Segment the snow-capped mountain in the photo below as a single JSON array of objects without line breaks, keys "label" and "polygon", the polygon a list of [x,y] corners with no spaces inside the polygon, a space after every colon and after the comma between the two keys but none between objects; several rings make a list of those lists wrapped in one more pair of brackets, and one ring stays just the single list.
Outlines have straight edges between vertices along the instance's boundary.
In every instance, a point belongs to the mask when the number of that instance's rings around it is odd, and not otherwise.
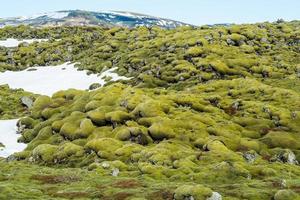
[{"label": "snow-capped mountain", "polygon": [[180,26],[186,26],[190,24],[188,24],[177,21],[161,18],[140,14],[136,13],[115,11],[109,11],[95,12],[76,10],[69,10],[65,11],[61,11],[45,13],[28,16],[8,18],[4,19],[0,19],[0,28],[9,25],[16,26],[21,24],[35,26],[54,26],[67,25],[71,26],[80,25],[88,25],[95,26],[99,25],[111,27],[112,26],[117,26],[133,28],[133,27],[144,26],[149,27],[153,26],[157,26],[168,29],[173,28]]}]

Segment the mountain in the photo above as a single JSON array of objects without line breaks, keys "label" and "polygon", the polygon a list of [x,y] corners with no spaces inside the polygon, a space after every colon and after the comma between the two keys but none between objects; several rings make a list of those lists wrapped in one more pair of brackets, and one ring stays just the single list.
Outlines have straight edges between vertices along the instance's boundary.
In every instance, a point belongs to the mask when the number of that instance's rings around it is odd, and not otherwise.
[{"label": "mountain", "polygon": [[168,29],[175,28],[179,26],[188,26],[188,24],[181,22],[152,16],[129,12],[111,11],[92,12],[88,11],[76,10],[68,10],[64,11],[60,11],[38,14],[30,16],[15,17],[3,19],[0,19],[0,28],[8,25],[15,26],[21,25],[42,26],[63,26],[61,25],[76,26],[78,25],[83,26],[96,26],[100,25],[109,27],[118,26],[132,28],[142,26],[150,27],[153,26],[157,26]]}]

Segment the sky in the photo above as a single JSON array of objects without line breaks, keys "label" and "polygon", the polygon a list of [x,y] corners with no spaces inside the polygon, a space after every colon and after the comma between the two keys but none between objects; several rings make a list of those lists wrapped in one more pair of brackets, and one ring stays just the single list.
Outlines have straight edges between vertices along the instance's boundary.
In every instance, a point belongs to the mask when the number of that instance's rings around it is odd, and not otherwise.
[{"label": "sky", "polygon": [[40,13],[52,11],[75,9],[94,11],[108,10],[121,11],[129,11],[161,17],[172,19],[196,25],[223,23],[249,23],[271,21],[275,21],[281,18],[288,21],[300,19],[300,0],[217,0],[0,0],[1,5],[0,10],[0,18],[19,16],[25,16]]}]

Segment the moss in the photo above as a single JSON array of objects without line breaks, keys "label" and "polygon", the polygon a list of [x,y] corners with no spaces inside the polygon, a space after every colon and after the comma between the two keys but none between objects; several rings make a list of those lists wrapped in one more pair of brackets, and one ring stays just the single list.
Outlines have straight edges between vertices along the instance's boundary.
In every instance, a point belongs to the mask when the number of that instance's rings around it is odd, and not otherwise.
[{"label": "moss", "polygon": [[33,105],[33,109],[42,110],[51,104],[51,98],[47,96],[39,96],[35,101]]},{"label": "moss", "polygon": [[228,151],[228,148],[224,145],[225,144],[217,140],[211,140],[213,141],[208,141],[204,146],[203,148],[206,150],[213,151],[217,151],[222,152],[222,151],[224,152]]},{"label": "moss", "polygon": [[58,109],[47,108],[45,109],[41,112],[41,116],[46,119],[48,119],[52,116],[58,113],[60,113],[60,110]]},{"label": "moss", "polygon": [[80,128],[76,130],[74,134],[75,139],[82,138],[86,138],[94,131],[95,127],[90,119],[85,119],[81,120],[79,127]]},{"label": "moss", "polygon": [[76,124],[69,122],[65,122],[67,123],[64,123],[60,130],[60,134],[65,137],[72,140],[80,138],[74,133],[77,131],[78,127]]},{"label": "moss", "polygon": [[198,56],[202,54],[204,52],[202,48],[198,47],[192,47],[188,49],[186,53],[188,56]]},{"label": "moss", "polygon": [[268,145],[271,148],[278,147],[294,149],[298,149],[300,148],[300,144],[298,140],[296,139],[294,134],[283,132],[270,132],[261,139],[261,141]]},{"label": "moss", "polygon": [[64,124],[63,120],[57,120],[59,121],[54,121],[51,126],[52,126],[52,129],[57,132],[60,132],[61,128]]},{"label": "moss", "polygon": [[130,120],[131,119],[131,115],[123,111],[112,111],[114,112],[110,112],[105,114],[105,118],[106,120],[111,122],[114,123],[122,123],[126,121],[126,120]]},{"label": "moss", "polygon": [[42,128],[39,132],[37,136],[36,135],[35,140],[45,140],[52,136],[53,132],[51,127],[49,126]]},{"label": "moss", "polygon": [[35,120],[29,117],[23,117],[25,118],[21,118],[18,122],[18,124],[24,125],[26,128],[32,129],[38,122]]},{"label": "moss", "polygon": [[90,102],[86,104],[85,109],[87,111],[95,110],[96,109],[101,106],[102,106],[102,102],[101,101],[93,100],[94,101],[90,101]]},{"label": "moss", "polygon": [[174,133],[173,129],[166,124],[160,123],[154,123],[153,125],[149,127],[149,133],[151,137],[155,140],[158,140],[169,139],[173,137],[175,137],[175,133]]},{"label": "moss", "polygon": [[72,156],[80,157],[84,155],[84,148],[81,146],[74,144],[70,142],[67,142],[65,143],[59,147],[57,153],[55,154],[55,158],[57,158],[59,160],[68,159]]},{"label": "moss", "polygon": [[98,139],[94,139],[88,142],[85,146],[85,147],[94,151],[101,157],[107,158],[110,159],[114,156],[114,152],[118,149],[122,147],[123,143],[119,141],[112,138],[102,138]]},{"label": "moss", "polygon": [[[15,158],[54,166],[47,168],[40,165],[37,173],[54,171],[63,174],[69,171],[77,172],[86,182],[66,185],[62,183],[58,187],[48,188],[36,180],[34,189],[39,188],[43,192],[34,192],[36,198],[46,199],[53,198],[75,198],[77,194],[83,198],[99,199],[147,197],[163,197],[163,191],[168,191],[167,197],[173,198],[174,190],[183,185],[191,187],[203,184],[208,188],[218,189],[225,199],[272,199],[277,191],[286,187],[290,190],[297,192],[299,187],[299,169],[295,156],[299,161],[299,83],[297,29],[299,22],[286,22],[239,25],[226,27],[220,26],[193,28],[182,27],[175,30],[162,30],[155,27],[134,29],[90,27],[50,27],[46,28],[14,27],[0,29],[0,37],[43,36],[60,38],[59,41],[32,44],[14,49],[12,58],[10,50],[3,48],[0,54],[0,70],[20,70],[36,64],[42,63],[51,65],[72,58],[72,62],[80,62],[76,66],[80,70],[87,69],[91,73],[100,73],[108,67],[117,67],[116,73],[133,78],[127,81],[113,82],[93,91],[68,90],[58,92],[50,98],[42,97],[30,111],[22,105],[19,98],[27,92],[19,90],[12,90],[5,86],[0,86],[0,115],[2,119],[15,118],[26,115],[25,129],[21,139],[28,143],[26,150],[17,154]],[[28,185],[31,166],[16,167],[5,161],[1,166],[0,180],[3,182],[0,194],[6,199],[31,199],[23,193],[31,192]],[[133,188],[123,193],[121,188],[114,188],[112,181],[122,179],[127,177],[135,177],[143,182],[143,188]],[[31,156],[36,148],[46,144],[51,146],[53,157],[48,161],[41,162],[43,153],[37,156]],[[120,172],[117,177],[111,177],[112,168],[118,168]],[[89,178],[83,168],[93,169]],[[10,165],[14,170],[9,173],[5,166]],[[187,189],[185,194],[189,195],[193,189]],[[14,178],[9,178],[6,174],[14,174]],[[17,166],[23,164],[13,162]],[[46,190],[52,194],[44,194]]]},{"label": "moss", "polygon": [[152,117],[164,115],[167,111],[168,113],[169,108],[168,104],[165,102],[161,102],[153,100],[149,100],[147,101],[136,106],[136,107],[132,112],[135,116],[148,117]]},{"label": "moss", "polygon": [[191,199],[200,200],[204,200],[208,198],[212,195],[212,190],[202,185],[185,185],[178,187],[175,191],[175,193],[174,198],[177,200]]},{"label": "moss", "polygon": [[87,115],[92,121],[94,123],[99,126],[105,125],[106,123],[105,113],[101,111],[91,111],[87,113]]},{"label": "moss", "polygon": [[[28,98],[33,100],[39,95],[35,95],[29,92],[27,92],[22,89],[12,89],[7,85],[0,85],[0,119],[14,119],[23,117],[29,114],[29,109],[23,104],[21,99],[24,98]],[[0,65],[3,66],[3,61]]]},{"label": "moss", "polygon": [[125,141],[130,139],[131,135],[130,130],[126,128],[124,128],[120,130],[116,133],[116,138],[122,141]]},{"label": "moss", "polygon": [[274,200],[289,200],[300,199],[299,195],[298,195],[294,192],[290,190],[279,190],[279,192],[278,190],[274,196]]},{"label": "moss", "polygon": [[18,142],[22,142],[27,143],[34,139],[36,135],[33,130],[27,130],[23,132],[22,135],[18,140]]},{"label": "moss", "polygon": [[58,149],[59,148],[55,145],[45,144],[41,144],[35,148],[32,153],[32,156],[37,159],[39,160],[40,159],[45,162],[50,163],[54,161],[54,156]]}]

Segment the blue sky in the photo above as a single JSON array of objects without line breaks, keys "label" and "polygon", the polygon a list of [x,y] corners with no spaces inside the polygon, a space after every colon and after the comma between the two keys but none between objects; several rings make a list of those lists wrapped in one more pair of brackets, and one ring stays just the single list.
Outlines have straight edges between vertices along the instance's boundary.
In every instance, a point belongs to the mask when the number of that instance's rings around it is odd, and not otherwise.
[{"label": "blue sky", "polygon": [[107,10],[130,11],[168,18],[177,20],[197,25],[221,23],[248,23],[268,21],[274,21],[279,18],[282,18],[286,20],[300,20],[300,0],[214,0],[0,0],[1,4],[0,11],[0,17],[22,16],[51,11],[71,9],[78,9],[96,11]]}]

